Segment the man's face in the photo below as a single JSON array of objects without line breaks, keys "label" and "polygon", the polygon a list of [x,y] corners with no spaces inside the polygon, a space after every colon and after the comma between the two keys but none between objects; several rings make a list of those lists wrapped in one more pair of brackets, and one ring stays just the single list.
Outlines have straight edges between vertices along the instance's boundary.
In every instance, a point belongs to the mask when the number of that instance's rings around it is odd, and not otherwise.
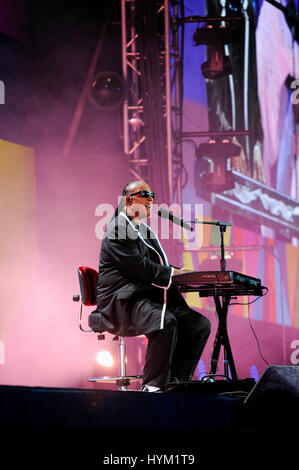
[{"label": "man's face", "polygon": [[[150,187],[145,183],[140,183],[130,188],[129,193],[126,197],[126,205],[128,214],[133,218],[137,217],[139,219],[150,217],[151,207],[153,203],[153,199],[152,195],[148,194],[140,194],[139,191],[151,192]],[[137,192],[139,194],[133,194]]]}]

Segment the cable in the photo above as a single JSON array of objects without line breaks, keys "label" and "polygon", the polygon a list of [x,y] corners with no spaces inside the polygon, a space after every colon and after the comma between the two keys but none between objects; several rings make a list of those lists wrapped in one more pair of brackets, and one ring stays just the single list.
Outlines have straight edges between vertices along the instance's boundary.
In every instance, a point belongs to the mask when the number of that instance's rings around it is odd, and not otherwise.
[{"label": "cable", "polygon": [[245,391],[239,390],[241,391],[231,391],[219,393],[218,396],[232,396],[236,395],[241,398],[246,398],[249,394],[250,393]]},{"label": "cable", "polygon": [[263,286],[266,291],[266,292],[259,296],[258,296],[253,300],[252,301],[243,303],[241,302],[230,303],[229,306],[236,305],[249,305],[255,302],[260,298],[264,296],[268,293],[269,289],[267,287]]},{"label": "cable", "polygon": [[249,307],[249,303],[248,305],[248,316],[249,324],[254,336],[257,343],[258,349],[259,349],[259,353],[261,357],[268,366],[270,365],[268,361],[265,358],[262,353],[260,346],[259,341],[252,325],[251,321]]},{"label": "cable", "polygon": [[259,296],[257,298],[250,302],[244,303],[235,303],[229,304],[230,306],[233,305],[247,305],[248,307],[248,316],[249,324],[255,339],[258,347],[259,353],[264,362],[269,366],[270,365],[268,361],[265,358],[262,353],[259,341],[257,336],[255,332],[251,322],[249,305],[253,303],[260,298],[266,295],[267,294],[269,289],[266,287],[265,286],[266,292]]}]

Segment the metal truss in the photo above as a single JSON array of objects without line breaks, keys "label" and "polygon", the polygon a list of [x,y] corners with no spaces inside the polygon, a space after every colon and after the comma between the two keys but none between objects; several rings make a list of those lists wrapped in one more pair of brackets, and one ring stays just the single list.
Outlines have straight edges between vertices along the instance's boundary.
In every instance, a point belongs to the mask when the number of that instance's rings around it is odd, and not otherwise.
[{"label": "metal truss", "polygon": [[143,113],[144,109],[142,96],[140,96],[140,87],[141,73],[139,65],[140,61],[140,53],[138,49],[139,35],[136,30],[136,15],[135,2],[130,0],[121,0],[121,22],[122,44],[122,67],[123,75],[126,85],[126,95],[123,104],[123,146],[125,155],[128,159],[130,175],[138,179],[142,179],[143,171],[143,167],[149,164],[147,156],[143,155],[143,144],[145,140],[143,117]]},{"label": "metal truss", "polygon": [[[169,6],[169,0],[157,0],[153,1],[160,33],[158,32],[155,44],[157,50],[150,50],[141,34],[143,30],[143,24],[151,20],[141,15],[145,12],[140,10],[142,2],[135,0],[121,0],[122,36],[122,62],[123,76],[127,86],[127,93],[123,105],[123,148],[128,161],[130,177],[155,181],[155,185],[163,195],[164,201],[171,203],[175,201],[180,203],[181,197],[181,175],[182,159],[177,142],[174,137],[173,130],[179,128],[182,118],[181,106],[182,96],[180,92],[180,87],[182,82],[181,71],[181,61],[178,48],[179,42],[179,33],[176,25],[177,11],[177,6]],[[158,105],[153,111],[147,92],[149,86],[154,93],[152,97],[157,99]],[[158,74],[154,74],[149,64],[155,57],[159,63]],[[155,125],[163,129],[155,129]],[[153,119],[159,122],[149,122]],[[150,53],[154,54],[153,58]]]}]

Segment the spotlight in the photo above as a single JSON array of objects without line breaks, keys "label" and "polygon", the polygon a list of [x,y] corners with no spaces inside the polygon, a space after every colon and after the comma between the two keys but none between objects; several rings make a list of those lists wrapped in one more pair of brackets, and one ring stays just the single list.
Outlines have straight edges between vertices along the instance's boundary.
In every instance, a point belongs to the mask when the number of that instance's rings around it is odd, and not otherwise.
[{"label": "spotlight", "polygon": [[97,363],[105,367],[111,367],[113,364],[113,358],[109,351],[100,351],[97,355]]},{"label": "spotlight", "polygon": [[104,110],[111,110],[115,109],[121,105],[123,101],[125,87],[123,78],[119,74],[115,72],[110,72],[104,71],[100,72],[93,77],[89,86],[88,93],[89,100],[98,108]]},{"label": "spotlight", "polygon": [[224,52],[224,44],[229,44],[235,42],[239,37],[238,32],[232,28],[224,24],[218,25],[212,25],[208,24],[206,27],[198,28],[195,31],[193,35],[193,42],[195,46],[202,44],[207,45],[207,54],[208,60],[201,65],[202,74],[205,78],[212,79],[216,79],[231,74],[232,72],[231,64],[228,56]]},{"label": "spotlight", "polygon": [[225,44],[229,44],[238,40],[239,36],[238,32],[232,28],[226,25],[220,25],[214,26],[210,24],[205,27],[199,28],[196,29],[193,35],[193,40],[195,47],[201,44],[210,45],[219,44],[223,45]]},{"label": "spotlight", "polygon": [[215,140],[211,140],[207,143],[203,143],[199,145],[196,150],[196,155],[197,159],[195,167],[196,178],[198,186],[211,191],[227,190],[234,187],[234,181],[231,166],[231,162],[230,158],[239,156],[241,151],[241,147],[233,143],[227,139],[223,139],[222,141],[216,142]]},{"label": "spotlight", "polygon": [[131,127],[133,132],[135,133],[139,132],[144,125],[144,123],[138,116],[134,115],[130,120],[129,118],[129,123]]},{"label": "spotlight", "polygon": [[222,44],[216,44],[212,46],[208,46],[207,50],[208,60],[201,65],[201,70],[204,77],[208,79],[215,79],[223,77],[232,74],[232,69],[229,57],[224,54],[224,50]]},{"label": "spotlight", "polygon": [[196,157],[212,157],[210,158],[236,157],[240,155],[241,147],[233,143],[228,139],[222,139],[222,141],[215,141],[214,139],[210,139],[207,143],[202,143],[197,147],[196,152]]}]

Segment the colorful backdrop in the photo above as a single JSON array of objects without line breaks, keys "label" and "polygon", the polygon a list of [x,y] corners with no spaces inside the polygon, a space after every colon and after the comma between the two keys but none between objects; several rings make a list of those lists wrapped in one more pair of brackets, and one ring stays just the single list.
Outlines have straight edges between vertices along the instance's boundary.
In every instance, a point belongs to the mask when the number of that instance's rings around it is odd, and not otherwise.
[{"label": "colorful backdrop", "polygon": [[[31,1],[29,14],[20,19],[22,9],[18,9],[17,23],[26,29],[29,20],[30,35],[22,34],[12,19],[2,29],[0,45],[5,64],[1,68],[0,79],[5,83],[6,99],[0,110],[0,197],[1,219],[0,244],[1,313],[0,320],[0,383],[16,385],[92,388],[88,376],[116,374],[117,345],[109,334],[101,343],[93,333],[82,333],[78,326],[78,305],[71,300],[79,291],[77,268],[82,264],[97,269],[101,240],[97,237],[96,226],[100,219],[96,212],[97,205],[104,203],[116,206],[118,193],[127,181],[127,167],[122,148],[121,113],[99,111],[87,100],[69,156],[63,155],[63,149],[106,14],[105,6],[86,1],[84,13],[77,3],[67,12],[59,0],[43,1],[43,9],[38,2]],[[231,305],[228,320],[228,331],[239,378],[259,377],[268,364],[299,364],[299,316],[298,283],[299,251],[297,239],[283,240],[267,227],[252,230],[235,221],[225,234],[225,242],[228,268],[260,278],[269,291],[267,295],[251,305]],[[285,77],[293,70],[298,79],[298,44],[293,44],[283,14],[265,2],[250,2],[256,14],[256,52],[260,113],[263,132],[263,171],[266,184],[295,198],[297,171],[291,151],[294,129],[288,126],[290,115],[289,96],[284,86]],[[201,72],[201,64],[206,58],[204,48],[192,46],[192,38],[195,25],[186,26],[184,65],[184,130],[206,130],[209,124],[207,87]],[[219,269],[219,232],[205,225],[202,248],[197,248],[184,239],[181,264],[192,269]],[[193,147],[185,143],[183,147],[187,180],[183,192],[183,204],[203,204],[203,213],[206,220],[216,217],[213,205],[199,195],[195,175],[195,156]],[[187,294],[189,305],[208,316],[212,323],[212,332],[196,374],[197,378],[208,372],[217,325],[213,300]],[[99,68],[121,71],[119,26],[109,29],[98,64]],[[142,372],[146,341],[144,337],[128,339],[128,370],[133,374]],[[110,351],[115,364],[108,370],[97,363],[97,353],[104,349]],[[191,1],[185,2],[187,14],[205,15],[205,3]],[[84,312],[83,321],[86,327],[90,308]],[[217,217],[228,217],[219,206]],[[269,34],[269,24],[275,29],[276,34]],[[220,356],[219,373],[223,369]],[[274,48],[276,53],[266,53]]]}]

